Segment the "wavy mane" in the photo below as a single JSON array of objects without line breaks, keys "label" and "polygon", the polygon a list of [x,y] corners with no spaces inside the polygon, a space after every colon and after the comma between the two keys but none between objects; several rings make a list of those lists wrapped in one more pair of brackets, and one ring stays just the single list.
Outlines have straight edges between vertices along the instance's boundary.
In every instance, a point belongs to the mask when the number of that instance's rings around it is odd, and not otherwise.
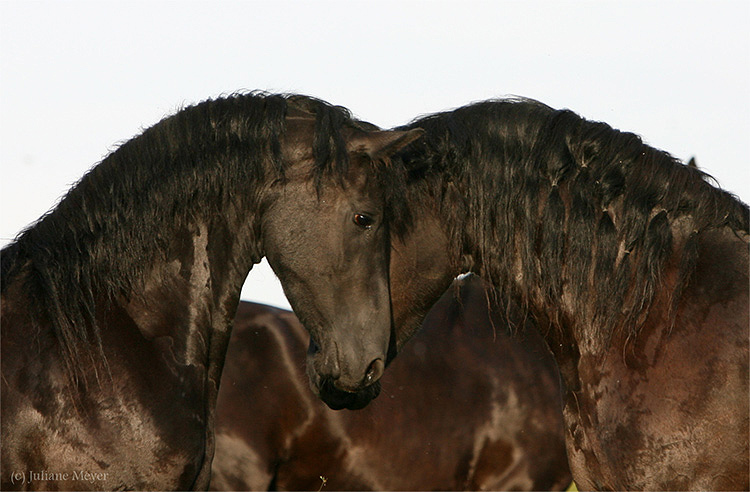
[{"label": "wavy mane", "polygon": [[[637,135],[616,130],[604,123],[588,121],[568,110],[555,110],[531,99],[485,101],[450,111],[422,117],[401,128],[424,128],[428,134],[401,154],[411,172],[412,200],[437,200],[448,223],[456,266],[462,254],[472,254],[477,273],[495,286],[495,295],[519,297],[524,305],[541,304],[550,313],[558,313],[562,294],[573,295],[576,312],[593,321],[607,338],[623,313],[635,333],[661,282],[661,271],[674,252],[679,252],[679,278],[671,299],[674,308],[696,264],[698,239],[702,231],[726,226],[743,235],[748,233],[748,208],[734,196],[709,184],[705,173],[684,165],[670,155],[645,145]],[[685,237],[672,237],[674,227],[687,231]]]},{"label": "wavy mane", "polygon": [[154,260],[165,254],[171,232],[193,223],[194,219],[220,213],[232,202],[249,211],[255,210],[259,185],[269,179],[283,179],[284,171],[280,140],[285,130],[285,117],[290,107],[315,115],[314,172],[316,180],[325,175],[343,176],[348,166],[348,154],[341,130],[347,126],[361,127],[347,110],[310,97],[289,94],[279,95],[254,92],[211,100],[180,110],[123,144],[87,173],[53,209],[21,233],[14,242],[3,248],[0,284],[3,293],[16,277],[23,278],[31,305],[28,310],[37,318],[52,324],[71,367],[79,367],[79,353],[86,342],[101,350],[101,336],[95,321],[97,302],[110,302],[119,296],[127,298]]}]

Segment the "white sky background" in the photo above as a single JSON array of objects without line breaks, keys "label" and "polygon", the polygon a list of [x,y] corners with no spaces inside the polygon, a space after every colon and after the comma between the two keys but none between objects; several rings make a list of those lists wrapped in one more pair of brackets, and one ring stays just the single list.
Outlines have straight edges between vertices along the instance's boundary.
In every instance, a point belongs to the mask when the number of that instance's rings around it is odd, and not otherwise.
[{"label": "white sky background", "polygon": [[[691,156],[725,188],[750,202],[750,168],[748,161],[750,134],[750,2],[745,0],[684,2],[428,1],[87,2],[0,1],[0,244],[4,244],[55,204],[65,191],[114,147],[185,105],[242,89],[300,92],[349,107],[357,116],[384,127],[405,123],[418,115],[452,108],[477,100],[512,94],[535,98],[557,108],[567,107],[584,116],[641,135],[645,141],[686,161]],[[251,271],[242,298],[289,307],[270,268],[258,266]]]}]

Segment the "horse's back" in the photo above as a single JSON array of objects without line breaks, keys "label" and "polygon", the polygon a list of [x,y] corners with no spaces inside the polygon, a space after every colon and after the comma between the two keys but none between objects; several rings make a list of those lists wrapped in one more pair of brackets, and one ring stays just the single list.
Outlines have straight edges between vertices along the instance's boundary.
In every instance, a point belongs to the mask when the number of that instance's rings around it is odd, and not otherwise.
[{"label": "horse's back", "polygon": [[378,489],[385,490],[466,489],[527,489],[563,488],[571,481],[564,447],[557,372],[549,354],[534,331],[509,338],[505,325],[498,321],[496,334],[488,317],[484,291],[474,284],[463,289],[460,302],[447,294],[431,312],[422,330],[393,362],[382,382],[381,396],[359,411],[332,411],[315,398],[303,382],[306,334],[291,313],[242,302],[229,350],[218,403],[217,450],[213,468],[212,489],[265,489],[294,490],[319,488],[324,477],[326,490]]},{"label": "horse's back", "polygon": [[[457,420],[466,422],[465,436],[471,436],[465,455],[470,456],[468,472],[463,482],[455,482],[451,488],[474,490],[536,490],[563,489],[571,482],[564,445],[558,370],[545,343],[522,312],[513,304],[505,310],[490,302],[481,280],[475,276],[469,276],[459,283],[459,292],[447,292],[427,315],[421,332],[409,343],[390,369],[399,371],[394,382],[402,385],[419,375],[419,381],[425,381],[427,387],[439,388],[446,392],[425,407],[413,409],[413,427],[423,420],[427,426],[432,418],[447,428]],[[417,401],[424,398],[421,393],[414,392],[401,402],[403,408],[412,409]],[[438,483],[423,482],[415,485],[417,489],[439,488]],[[438,433],[436,428],[424,430],[422,435]],[[460,440],[451,444],[461,453]],[[405,425],[401,433],[408,434],[410,426]],[[409,463],[405,454],[401,462]]]},{"label": "horse's back", "polygon": [[267,490],[271,485],[277,465],[286,458],[293,444],[289,439],[296,427],[303,424],[315,410],[311,404],[312,395],[304,380],[305,341],[306,333],[292,313],[260,304],[241,302],[238,309],[224,367],[217,405],[216,450],[213,462],[211,488],[215,490]]}]

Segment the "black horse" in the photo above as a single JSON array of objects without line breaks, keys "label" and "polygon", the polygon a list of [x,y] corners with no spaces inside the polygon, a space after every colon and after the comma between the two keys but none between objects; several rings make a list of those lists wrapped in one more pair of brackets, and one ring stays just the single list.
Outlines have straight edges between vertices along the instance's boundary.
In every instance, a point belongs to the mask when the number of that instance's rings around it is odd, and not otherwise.
[{"label": "black horse", "polygon": [[[404,150],[402,157],[412,176],[409,199],[415,218],[433,224],[426,228],[447,249],[411,252],[429,265],[436,250],[449,275],[470,269],[492,284],[494,296],[515,299],[530,312],[555,357],[563,376],[567,447],[574,479],[582,489],[748,489],[748,206],[709,183],[704,173],[644,144],[639,137],[527,99],[482,102],[416,120],[400,130],[425,129],[427,137]],[[392,289],[394,319],[412,307],[436,301],[435,275],[422,280],[417,269],[406,293]]]},{"label": "black horse", "polygon": [[[559,373],[540,335],[531,329],[511,338],[503,311],[489,310],[481,280],[468,276],[446,292],[429,313],[422,330],[393,363],[382,380],[382,396],[362,410],[338,412],[329,409],[309,393],[303,372],[308,335],[292,313],[260,304],[240,303],[228,351],[217,405],[216,446],[211,485],[213,490],[317,490],[324,484],[324,490],[563,490],[571,481],[564,441],[559,385]],[[514,309],[516,324],[523,322]]]},{"label": "black horse", "polygon": [[[387,155],[417,137],[422,132],[377,132],[351,118],[346,110],[305,96],[251,93],[206,101],[167,118],[121,146],[83,177],[58,205],[2,251],[2,488],[183,489],[208,487],[214,444],[214,411],[221,370],[242,283],[253,264],[265,255],[283,283],[288,297],[315,338],[325,340],[319,332],[375,329],[389,333],[391,322],[388,291],[388,234],[384,212],[390,194],[381,184],[393,181]],[[358,355],[370,361],[362,368],[339,363],[344,382],[357,390],[380,377],[388,345],[388,338],[358,348]],[[324,364],[331,363],[331,353],[319,352]]]}]

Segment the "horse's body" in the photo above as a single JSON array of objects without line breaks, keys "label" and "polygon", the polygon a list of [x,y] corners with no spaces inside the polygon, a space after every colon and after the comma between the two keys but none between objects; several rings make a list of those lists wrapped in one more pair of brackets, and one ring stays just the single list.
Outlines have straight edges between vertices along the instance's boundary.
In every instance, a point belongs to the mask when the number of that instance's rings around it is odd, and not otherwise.
[{"label": "horse's body", "polygon": [[494,312],[490,321],[485,293],[478,278],[464,279],[459,291],[449,290],[427,316],[423,330],[405,349],[405,353],[393,362],[382,382],[382,395],[365,409],[354,411],[332,411],[310,394],[303,374],[307,334],[292,313],[258,304],[241,303],[236,317],[217,405],[217,449],[213,465],[212,490],[317,490],[325,479],[323,490],[540,490],[563,489],[571,482],[564,442],[557,370],[540,336],[531,329],[518,337],[509,337],[504,317]]},{"label": "horse's body", "polygon": [[[385,196],[377,182],[385,147],[396,149],[415,135],[367,131],[344,110],[306,97],[248,94],[209,101],[182,110],[122,145],[82,179],[54,209],[2,251],[2,488],[61,489],[183,489],[208,487],[212,454],[214,410],[227,343],[242,284],[252,265],[266,255],[313,333],[340,325],[359,330],[382,323],[389,331],[387,237],[380,224]],[[385,360],[387,339],[361,349],[362,358]],[[339,289],[360,301],[341,307]],[[358,369],[346,366],[354,378]]]},{"label": "horse's body", "polygon": [[[491,283],[497,296],[514,298],[529,310],[555,357],[563,378],[567,447],[574,479],[581,489],[748,489],[748,209],[739,200],[709,184],[703,173],[643,144],[638,137],[529,100],[483,102],[417,120],[403,129],[424,128],[427,137],[403,152],[403,159],[412,176],[410,199],[416,217],[429,218],[446,240],[448,262],[438,262],[454,274],[469,268]],[[421,281],[416,270],[405,294],[392,284],[394,317],[417,300],[423,305],[435,300],[434,289],[420,290],[421,284],[434,284],[435,274]]]}]

